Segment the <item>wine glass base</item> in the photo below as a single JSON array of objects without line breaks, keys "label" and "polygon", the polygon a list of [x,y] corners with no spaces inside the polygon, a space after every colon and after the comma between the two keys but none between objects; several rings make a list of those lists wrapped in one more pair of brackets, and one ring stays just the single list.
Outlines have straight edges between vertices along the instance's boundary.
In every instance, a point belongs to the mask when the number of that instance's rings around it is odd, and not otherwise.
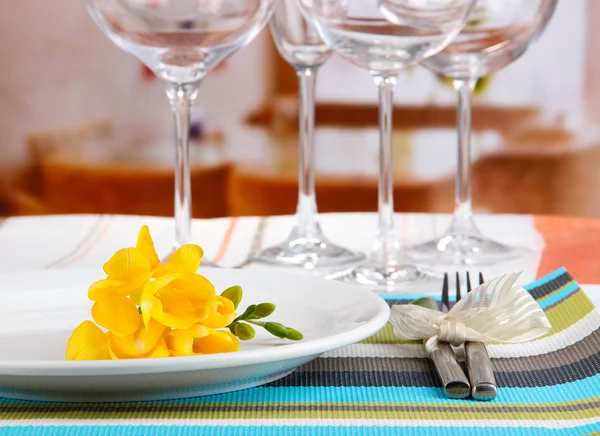
[{"label": "wine glass base", "polygon": [[398,263],[379,264],[371,261],[367,261],[354,269],[344,271],[340,273],[331,275],[328,278],[348,283],[352,283],[373,286],[375,291],[384,292],[396,292],[400,291],[409,292],[417,292],[431,288],[432,284],[437,289],[441,289],[441,283],[444,277],[439,273],[426,270],[416,266]]},{"label": "wine glass base", "polygon": [[361,253],[357,253],[332,243],[325,239],[315,238],[308,239],[304,238],[288,241],[281,244],[261,250],[251,254],[249,260],[252,262],[264,263],[277,266],[292,267],[297,267],[307,269],[315,269],[337,267],[361,262],[366,257]]},{"label": "wine glass base", "polygon": [[415,261],[420,261],[435,264],[443,264],[469,266],[470,265],[485,265],[512,260],[523,256],[528,253],[528,249],[524,247],[515,247],[503,244],[477,233],[475,234],[449,234],[441,238],[416,245],[406,250],[406,254]]}]

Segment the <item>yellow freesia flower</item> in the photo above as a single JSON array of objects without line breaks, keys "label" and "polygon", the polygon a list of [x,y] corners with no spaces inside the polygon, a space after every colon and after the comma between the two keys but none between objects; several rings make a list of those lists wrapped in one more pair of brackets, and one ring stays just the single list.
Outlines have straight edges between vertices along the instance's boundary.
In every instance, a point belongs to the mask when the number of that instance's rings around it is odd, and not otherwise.
[{"label": "yellow freesia flower", "polygon": [[106,335],[100,328],[90,321],[84,321],[74,330],[72,335],[67,344],[66,355],[66,360],[111,360]]},{"label": "yellow freesia flower", "polygon": [[214,287],[210,281],[204,277],[196,274],[184,273],[163,276],[147,283],[142,292],[140,305],[144,323],[147,327],[152,319],[167,327],[177,329],[187,329],[209,318],[211,312],[217,309],[219,301]]},{"label": "yellow freesia flower", "polygon": [[236,317],[237,316],[233,302],[226,298],[219,296],[217,298],[217,304],[209,313],[207,318],[200,322],[202,325],[213,329],[224,328],[231,324]]},{"label": "yellow freesia flower", "polygon": [[167,334],[166,341],[169,351],[172,356],[190,356],[202,354],[208,354],[232,352],[240,351],[239,339],[227,331],[220,331],[201,325],[196,325],[188,329],[182,330],[172,330]]},{"label": "yellow freesia flower", "polygon": [[165,264],[161,264],[157,254],[147,226],[143,226],[140,230],[135,248],[125,248],[118,251],[113,256],[104,266],[104,270],[108,277],[95,283],[89,288],[88,297],[93,301],[98,301],[108,294],[116,294],[124,297],[129,296],[137,303],[141,292],[144,286],[150,279],[176,273],[195,273],[199,267],[204,252],[199,246],[192,244],[182,246],[173,254]]},{"label": "yellow freesia flower", "polygon": [[140,229],[135,247],[122,249],[116,252],[104,266],[106,278],[95,283],[88,289],[88,296],[94,303],[91,310],[93,321],[85,321],[75,329],[67,345],[66,356],[67,360],[111,360],[187,356],[240,351],[239,337],[224,329],[237,318],[236,307],[241,300],[242,292],[240,287],[231,287],[219,297],[212,283],[206,278],[196,273],[204,252],[199,246],[191,244],[183,246],[170,256],[166,263],[161,264],[147,226]]}]

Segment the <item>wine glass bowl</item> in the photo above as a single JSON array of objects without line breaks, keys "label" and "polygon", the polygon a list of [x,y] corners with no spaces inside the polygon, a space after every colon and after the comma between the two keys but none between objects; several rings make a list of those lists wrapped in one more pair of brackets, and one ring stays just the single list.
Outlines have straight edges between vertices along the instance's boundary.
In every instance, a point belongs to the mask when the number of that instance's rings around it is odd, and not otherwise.
[{"label": "wine glass bowl", "polygon": [[557,0],[479,0],[469,18],[465,27],[447,47],[437,55],[423,62],[425,67],[450,78],[480,78],[493,73],[510,64],[523,55],[529,46],[543,31],[553,14]]},{"label": "wine glass bowl", "polygon": [[331,50],[321,38],[316,30],[305,19],[294,0],[279,0],[270,23],[273,39],[280,54],[288,63],[297,68],[320,65],[326,62],[331,57]]},{"label": "wine glass bowl", "polygon": [[[369,0],[358,2],[352,0],[341,3],[339,8],[326,7],[330,2],[323,0],[319,2],[308,0],[298,0],[313,20],[326,43],[338,54],[350,62],[362,68],[380,75],[397,75],[407,67],[416,64],[440,51],[458,32],[464,23],[472,1],[459,1],[463,6],[462,19],[450,22],[441,20],[436,27],[433,22],[425,25],[418,15],[413,15],[413,21],[400,25],[389,21],[390,14],[377,1]],[[421,11],[415,7],[414,12]]]},{"label": "wine glass bowl", "polygon": [[269,18],[274,0],[223,0],[206,2],[201,0],[167,0],[159,2],[132,0],[88,0],[88,7],[94,20],[116,45],[137,57],[161,79],[177,83],[194,82],[202,78],[229,55],[241,48],[259,32]]},{"label": "wine glass bowl", "polygon": [[460,30],[466,19],[468,13],[472,12],[473,3],[450,0],[446,1],[432,0],[380,0],[380,9],[385,18],[391,22],[399,25],[438,31],[446,36],[446,38],[452,39]]},{"label": "wine glass bowl", "polygon": [[[328,276],[340,280],[368,285],[379,291],[397,290],[417,282],[436,281],[441,277],[428,271],[404,263],[402,249],[395,233],[393,194],[392,135],[393,96],[398,74],[406,68],[436,54],[445,47],[463,26],[475,0],[436,1],[438,8],[435,14],[432,1],[425,0],[404,2],[411,7],[403,9],[396,23],[390,21],[392,8],[401,5],[401,0],[387,7],[379,0],[296,0],[303,11],[316,28],[323,39],[332,50],[348,61],[370,72],[379,89],[380,125],[379,218],[378,231],[367,259],[357,267]],[[455,14],[457,7],[462,9],[462,14]]]}]

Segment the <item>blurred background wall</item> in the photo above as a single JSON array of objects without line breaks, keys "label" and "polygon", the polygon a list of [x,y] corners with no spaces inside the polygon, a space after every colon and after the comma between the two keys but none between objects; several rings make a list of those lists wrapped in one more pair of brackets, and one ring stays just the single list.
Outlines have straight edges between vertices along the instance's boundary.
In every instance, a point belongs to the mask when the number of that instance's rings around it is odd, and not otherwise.
[{"label": "blurred background wall", "polygon": [[[3,66],[0,72],[0,214],[65,213],[125,213],[167,215],[172,214],[172,121],[162,87],[136,60],[119,49],[102,34],[89,17],[82,2],[29,0],[0,3],[0,51]],[[562,214],[600,216],[600,2],[596,0],[562,0],[549,28],[523,58],[491,78],[488,87],[478,97],[474,114],[475,202],[478,209],[493,212]],[[202,86],[194,118],[193,149],[194,216],[201,217],[293,213],[296,200],[297,152],[297,89],[294,71],[277,56],[267,28],[255,41],[208,76]],[[377,94],[370,76],[335,56],[323,69],[319,80],[317,116],[317,157],[319,204],[322,211],[375,210],[377,163]],[[454,91],[428,71],[416,67],[404,74],[398,86],[395,122],[396,206],[399,211],[445,212],[452,209],[455,148]]]}]

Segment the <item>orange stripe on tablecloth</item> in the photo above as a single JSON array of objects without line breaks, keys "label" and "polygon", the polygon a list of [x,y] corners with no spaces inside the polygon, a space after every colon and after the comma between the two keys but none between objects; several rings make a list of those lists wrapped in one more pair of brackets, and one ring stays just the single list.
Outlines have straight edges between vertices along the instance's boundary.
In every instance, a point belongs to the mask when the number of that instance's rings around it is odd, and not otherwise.
[{"label": "orange stripe on tablecloth", "polygon": [[538,278],[543,276],[562,266],[566,267],[572,276],[580,283],[600,283],[600,220],[585,218],[574,218],[554,216],[535,216],[534,221],[536,228],[543,236],[546,244],[538,271]]},{"label": "orange stripe on tablecloth", "polygon": [[64,268],[80,260],[86,256],[97,244],[106,234],[111,225],[115,218],[114,216],[110,216],[94,239],[92,239],[85,249],[75,256],[69,259],[61,264],[55,266],[55,268]]},{"label": "orange stripe on tablecloth", "polygon": [[216,264],[220,262],[223,258],[227,252],[235,229],[238,223],[239,219],[238,217],[234,217],[230,219],[230,221],[227,230],[215,257],[213,258],[212,262]]}]

